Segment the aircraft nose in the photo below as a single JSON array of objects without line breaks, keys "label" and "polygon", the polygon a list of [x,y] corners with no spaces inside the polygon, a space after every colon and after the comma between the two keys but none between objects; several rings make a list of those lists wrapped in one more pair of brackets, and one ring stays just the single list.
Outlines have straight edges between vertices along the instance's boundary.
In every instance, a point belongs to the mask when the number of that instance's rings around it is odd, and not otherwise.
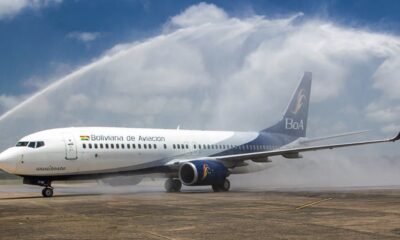
[{"label": "aircraft nose", "polygon": [[8,149],[1,153],[0,154],[0,169],[1,169],[9,173],[11,173],[15,172],[16,168],[17,160],[17,155],[13,153],[14,152],[9,149]]}]

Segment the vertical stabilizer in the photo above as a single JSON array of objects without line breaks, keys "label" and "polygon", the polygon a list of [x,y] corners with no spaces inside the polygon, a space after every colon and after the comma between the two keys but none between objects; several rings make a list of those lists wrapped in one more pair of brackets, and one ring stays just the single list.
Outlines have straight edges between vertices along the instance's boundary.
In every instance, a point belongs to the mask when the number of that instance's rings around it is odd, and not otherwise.
[{"label": "vertical stabilizer", "polygon": [[280,133],[297,137],[305,137],[306,135],[309,105],[311,88],[312,78],[312,72],[305,72],[302,78],[298,87],[295,91],[291,100],[281,121],[269,128],[262,130],[266,132]]}]

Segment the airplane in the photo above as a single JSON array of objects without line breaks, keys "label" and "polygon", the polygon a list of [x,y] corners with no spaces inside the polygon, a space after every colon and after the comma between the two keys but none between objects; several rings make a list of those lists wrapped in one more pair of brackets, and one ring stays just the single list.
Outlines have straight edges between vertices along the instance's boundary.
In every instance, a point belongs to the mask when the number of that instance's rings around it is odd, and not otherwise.
[{"label": "airplane", "polygon": [[[306,134],[312,78],[312,72],[305,72],[287,107],[282,119],[272,126],[257,132],[211,131],[202,131],[175,129],[154,129],[99,127],[76,127],[52,129],[34,133],[20,139],[14,147],[9,148],[0,154],[0,168],[9,173],[22,177],[24,184],[43,186],[42,197],[53,197],[53,191],[52,182],[57,181],[101,179],[105,179],[117,176],[144,176],[154,174],[167,178],[164,185],[167,192],[179,192],[183,184],[187,186],[211,186],[214,192],[229,191],[230,185],[228,178],[231,174],[247,173],[262,170],[270,166],[271,157],[280,156],[287,158],[302,158],[300,153],[304,152],[379,143],[394,142],[400,139],[400,132],[394,138],[334,144],[318,145],[301,144],[300,140],[307,143]],[[347,134],[340,134],[332,137],[343,136]],[[316,142],[309,138],[308,143]]]}]

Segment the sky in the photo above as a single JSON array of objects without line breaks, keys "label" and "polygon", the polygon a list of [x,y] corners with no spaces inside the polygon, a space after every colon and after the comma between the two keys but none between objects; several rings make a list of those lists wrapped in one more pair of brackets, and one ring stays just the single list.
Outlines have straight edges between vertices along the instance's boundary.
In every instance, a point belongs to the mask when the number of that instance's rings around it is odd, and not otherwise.
[{"label": "sky", "polygon": [[[48,128],[76,126],[98,126],[171,128],[225,130],[256,131],[267,127],[279,119],[304,71],[312,71],[314,76],[311,100],[308,134],[313,137],[366,129],[371,130],[367,137],[387,137],[395,134],[400,128],[400,40],[400,3],[396,1],[307,1],[162,1],[128,0],[115,1],[97,0],[0,0],[0,150],[13,145],[24,135]],[[329,154],[323,153],[310,154],[302,163],[288,164],[283,158],[272,183],[296,183],[313,184],[318,175],[319,182],[337,185],[359,184],[367,181],[372,174],[383,176],[370,184],[400,184],[398,157],[398,148],[392,144],[337,151]],[[314,174],[316,178],[303,178]]]}]

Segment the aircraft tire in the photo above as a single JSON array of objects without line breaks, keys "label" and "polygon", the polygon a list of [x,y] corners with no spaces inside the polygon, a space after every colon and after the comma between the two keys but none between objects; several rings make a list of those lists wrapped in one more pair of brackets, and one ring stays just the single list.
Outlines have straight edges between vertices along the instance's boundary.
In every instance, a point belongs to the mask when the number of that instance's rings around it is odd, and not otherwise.
[{"label": "aircraft tire", "polygon": [[182,188],[182,184],[180,180],[179,179],[175,179],[174,178],[173,183],[174,192],[180,192],[181,188]]},{"label": "aircraft tire", "polygon": [[171,179],[171,178],[166,180],[164,186],[166,191],[169,192],[179,192],[181,190],[182,184],[180,180],[178,179]]},{"label": "aircraft tire", "polygon": [[230,187],[230,181],[227,179],[225,179],[223,183],[215,184],[212,185],[212,188],[214,192],[225,192],[229,191]]},{"label": "aircraft tire", "polygon": [[50,188],[47,187],[43,189],[42,192],[42,196],[48,198],[53,196],[53,190],[54,189]]},{"label": "aircraft tire", "polygon": [[225,191],[226,192],[230,190],[230,181],[227,179],[225,179],[224,182],[221,187],[222,191]]}]

